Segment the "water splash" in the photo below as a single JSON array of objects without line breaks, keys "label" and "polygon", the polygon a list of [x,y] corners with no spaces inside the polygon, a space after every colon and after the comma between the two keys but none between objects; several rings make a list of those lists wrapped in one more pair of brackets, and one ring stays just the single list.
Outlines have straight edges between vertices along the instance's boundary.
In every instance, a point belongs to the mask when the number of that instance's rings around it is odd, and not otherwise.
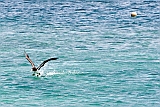
[{"label": "water splash", "polygon": [[71,75],[80,74],[80,72],[78,71],[72,70],[74,71],[54,71],[56,70],[47,72],[43,70],[40,70],[39,72],[38,70],[36,74],[41,74],[39,75],[34,75],[32,76],[39,77],[44,77],[48,76],[61,75]]}]

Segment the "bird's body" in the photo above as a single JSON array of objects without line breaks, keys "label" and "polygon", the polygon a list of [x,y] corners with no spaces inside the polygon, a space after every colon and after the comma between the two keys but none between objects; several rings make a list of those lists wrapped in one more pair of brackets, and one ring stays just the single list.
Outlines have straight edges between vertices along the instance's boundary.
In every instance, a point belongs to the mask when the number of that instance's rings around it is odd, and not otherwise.
[{"label": "bird's body", "polygon": [[33,75],[38,77],[39,76],[41,75],[40,72],[38,72],[41,68],[42,67],[46,64],[44,63],[47,63],[49,61],[59,59],[57,58],[51,58],[44,61],[37,67],[35,66],[31,59],[30,59],[28,54],[24,51],[26,59],[30,62],[32,67],[32,71],[34,72]]}]

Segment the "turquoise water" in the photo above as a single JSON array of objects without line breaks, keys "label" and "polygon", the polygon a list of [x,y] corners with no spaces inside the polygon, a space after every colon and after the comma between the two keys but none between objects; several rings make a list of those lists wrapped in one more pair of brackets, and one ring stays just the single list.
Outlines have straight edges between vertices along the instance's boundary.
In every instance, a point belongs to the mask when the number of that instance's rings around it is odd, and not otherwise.
[{"label": "turquoise water", "polygon": [[[101,107],[158,107],[160,104],[160,18],[160,4],[159,0],[76,0],[5,0],[7,1],[0,0],[0,64],[1,62],[0,71],[0,107],[27,107],[31,106],[50,107]],[[47,63],[41,70],[45,76],[41,77],[33,77],[30,64],[25,58],[24,53],[24,49],[28,54],[37,67],[45,59],[52,57],[58,57],[58,60]],[[138,15],[135,17],[130,17],[131,11],[136,11]]]}]

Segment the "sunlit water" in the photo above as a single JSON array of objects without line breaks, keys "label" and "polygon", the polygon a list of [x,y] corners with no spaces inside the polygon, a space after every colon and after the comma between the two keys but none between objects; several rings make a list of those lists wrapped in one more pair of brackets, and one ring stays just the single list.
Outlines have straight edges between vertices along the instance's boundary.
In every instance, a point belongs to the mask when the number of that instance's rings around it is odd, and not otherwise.
[{"label": "sunlit water", "polygon": [[[50,107],[92,107],[97,106],[110,107],[159,107],[160,103],[160,20],[160,4],[159,0],[78,0],[7,0],[0,0],[0,65],[1,63],[0,72],[0,107],[27,107],[31,106]],[[45,60],[51,57],[58,57],[59,59],[49,62],[40,70],[44,75],[40,77],[36,77],[32,76],[31,65],[25,58],[24,54],[24,50],[28,53],[30,57],[37,66]],[[131,11],[136,11],[138,15],[135,17],[130,17]]]}]

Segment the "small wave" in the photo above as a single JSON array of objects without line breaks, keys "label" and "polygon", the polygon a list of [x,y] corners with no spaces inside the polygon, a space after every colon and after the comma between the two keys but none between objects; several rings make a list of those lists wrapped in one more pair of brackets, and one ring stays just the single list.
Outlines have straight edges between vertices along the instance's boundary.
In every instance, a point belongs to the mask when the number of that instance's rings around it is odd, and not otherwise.
[{"label": "small wave", "polygon": [[57,75],[63,74],[65,73],[53,72],[49,72],[45,74],[48,76]]}]

